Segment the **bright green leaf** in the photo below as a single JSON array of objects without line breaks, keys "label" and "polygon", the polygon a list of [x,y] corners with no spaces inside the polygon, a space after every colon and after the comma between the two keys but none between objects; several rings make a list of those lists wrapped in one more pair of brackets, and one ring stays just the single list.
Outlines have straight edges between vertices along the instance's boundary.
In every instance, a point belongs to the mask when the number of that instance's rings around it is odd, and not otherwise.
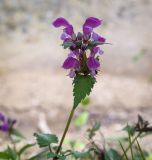
[{"label": "bright green leaf", "polygon": [[6,159],[9,159],[9,155],[7,150],[6,150],[2,152],[0,152],[0,160],[4,159],[2,160]]},{"label": "bright green leaf", "polygon": [[80,127],[86,124],[88,120],[89,116],[89,113],[85,111],[86,112],[82,112],[75,120],[75,125],[78,127]]},{"label": "bright green leaf", "polygon": [[89,97],[87,97],[81,101],[81,103],[83,106],[87,106],[90,102],[90,101]]},{"label": "bright green leaf", "polygon": [[81,101],[88,95],[89,97],[89,93],[90,94],[93,87],[96,81],[95,78],[94,78],[89,75],[86,76],[82,75],[76,75],[76,77],[75,77],[73,82],[74,86],[73,91],[74,100],[74,104],[73,107],[76,108]]}]

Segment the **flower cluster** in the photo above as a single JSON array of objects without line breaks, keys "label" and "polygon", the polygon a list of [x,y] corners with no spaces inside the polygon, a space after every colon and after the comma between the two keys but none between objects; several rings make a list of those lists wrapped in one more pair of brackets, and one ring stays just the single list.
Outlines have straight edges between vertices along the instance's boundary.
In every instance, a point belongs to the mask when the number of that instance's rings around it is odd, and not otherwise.
[{"label": "flower cluster", "polygon": [[7,132],[11,131],[10,130],[16,122],[16,120],[13,120],[9,118],[6,118],[0,111],[0,131]]},{"label": "flower cluster", "polygon": [[97,18],[93,17],[88,17],[83,25],[83,33],[79,32],[76,35],[74,32],[73,26],[65,19],[61,17],[53,21],[53,25],[58,28],[59,27],[63,27],[63,32],[61,36],[61,40],[63,40],[63,44],[62,44],[65,49],[68,48],[70,49],[70,52],[67,57],[63,64],[63,68],[66,69],[70,69],[69,76],[72,78],[76,76],[76,74],[89,75],[89,74],[93,76],[93,77],[97,74],[100,67],[99,57],[103,52],[98,45],[101,45],[105,43],[106,39],[103,37],[94,32],[93,29],[101,25],[103,21]]}]

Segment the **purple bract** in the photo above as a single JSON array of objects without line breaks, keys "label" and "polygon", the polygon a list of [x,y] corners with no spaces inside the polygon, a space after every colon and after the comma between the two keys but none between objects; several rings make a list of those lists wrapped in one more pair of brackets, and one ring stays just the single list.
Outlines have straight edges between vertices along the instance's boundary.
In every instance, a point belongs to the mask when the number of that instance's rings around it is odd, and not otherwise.
[{"label": "purple bract", "polygon": [[99,18],[91,17],[87,18],[82,28],[83,29],[83,33],[79,32],[76,35],[74,32],[73,26],[65,19],[61,17],[59,18],[58,18],[54,21],[53,22],[54,27],[63,27],[63,32],[60,38],[63,40],[63,44],[62,44],[65,49],[68,48],[70,49],[70,52],[67,57],[63,64],[63,68],[66,69],[70,69],[69,76],[72,78],[76,76],[76,74],[87,75],[91,74],[90,75],[94,77],[96,76],[100,67],[99,57],[103,52],[103,51],[100,47],[96,47],[99,45],[103,45],[105,43],[106,39],[103,37],[94,32],[93,29],[101,25],[102,24],[102,20],[98,19]]}]

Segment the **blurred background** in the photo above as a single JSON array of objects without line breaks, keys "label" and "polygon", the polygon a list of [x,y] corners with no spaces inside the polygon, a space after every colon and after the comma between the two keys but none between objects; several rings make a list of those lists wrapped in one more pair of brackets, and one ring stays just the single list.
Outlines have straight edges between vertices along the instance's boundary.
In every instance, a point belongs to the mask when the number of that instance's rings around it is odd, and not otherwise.
[{"label": "blurred background", "polygon": [[[89,113],[87,125],[91,124],[92,121],[100,121],[102,125],[102,130],[106,137],[115,133],[119,133],[120,129],[129,121],[134,121],[138,114],[142,114],[146,119],[152,121],[151,115],[152,97],[152,20],[152,0],[84,0],[0,0],[0,111],[13,118],[17,119],[18,123],[18,127],[28,139],[32,138],[35,131],[52,132],[61,135],[70,109],[72,105],[72,80],[66,76],[67,72],[61,68],[63,61],[66,56],[68,51],[62,49],[61,44],[60,35],[62,31],[53,27],[51,23],[56,18],[61,16],[67,18],[74,26],[76,31],[81,30],[85,19],[91,15],[104,20],[104,24],[96,30],[104,36],[111,45],[103,45],[104,53],[102,57],[102,72],[97,78],[98,83],[96,84],[90,97],[90,102],[86,110]],[[81,128],[71,126],[69,137],[76,137],[83,136],[86,129],[85,126]],[[85,109],[80,105],[77,110],[75,118]],[[0,144],[2,140],[0,137]]]}]

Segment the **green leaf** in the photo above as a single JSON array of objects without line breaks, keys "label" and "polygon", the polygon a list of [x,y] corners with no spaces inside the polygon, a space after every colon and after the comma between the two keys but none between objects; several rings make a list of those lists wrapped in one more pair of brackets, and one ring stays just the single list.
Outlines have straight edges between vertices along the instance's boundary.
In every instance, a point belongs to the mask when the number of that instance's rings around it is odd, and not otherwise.
[{"label": "green leaf", "polygon": [[66,160],[66,156],[62,155],[59,155],[58,158],[60,160]]},{"label": "green leaf", "polygon": [[87,112],[82,112],[75,120],[75,125],[78,127],[80,127],[86,124],[88,120],[89,116],[89,113]]},{"label": "green leaf", "polygon": [[90,101],[89,97],[84,97],[86,98],[82,100],[81,103],[83,106],[87,106],[90,102]]},{"label": "green leaf", "polygon": [[54,153],[48,153],[47,158],[47,159],[56,157],[56,154]]},{"label": "green leaf", "polygon": [[87,130],[88,134],[88,138],[91,139],[95,136],[97,131],[99,130],[101,126],[100,122],[95,122],[93,126],[91,127],[93,128],[90,128]]},{"label": "green leaf", "polygon": [[12,128],[11,132],[11,136],[14,136],[19,139],[25,139],[25,137],[16,129]]},{"label": "green leaf", "polygon": [[89,156],[90,150],[89,150],[85,152],[79,152],[77,151],[73,152],[73,155],[76,159],[81,158],[85,158]]},{"label": "green leaf", "polygon": [[64,48],[65,49],[70,47],[73,46],[73,42],[64,42],[62,45]]},{"label": "green leaf", "polygon": [[2,152],[0,152],[0,160],[4,159],[2,160],[6,159],[9,159],[10,156],[9,155],[7,150],[6,150]]},{"label": "green leaf", "polygon": [[46,149],[41,152],[35,155],[28,159],[29,160],[46,160],[47,158],[48,152],[49,154],[49,149],[48,148],[44,148]]},{"label": "green leaf", "polygon": [[91,49],[99,45],[108,44],[112,44],[110,43],[101,42],[97,41],[92,41],[94,42],[89,43],[87,47],[87,49]]},{"label": "green leaf", "polygon": [[89,75],[86,76],[82,75],[76,75],[76,77],[74,79],[73,83],[74,87],[73,89],[74,103],[73,107],[76,108],[81,101],[88,95],[89,97],[89,93],[90,94],[93,87],[96,81],[95,78],[94,78]]},{"label": "green leaf", "polygon": [[94,131],[98,131],[100,129],[101,125],[101,123],[99,122],[95,122],[95,124],[93,126],[92,130]]},{"label": "green leaf", "polygon": [[58,137],[56,135],[52,134],[37,133],[34,134],[34,135],[36,138],[37,142],[40,148],[41,147],[45,147],[52,143],[58,143]]},{"label": "green leaf", "polygon": [[128,125],[124,128],[122,129],[131,135],[132,137],[134,135],[135,131],[135,130],[134,126],[133,126],[126,124]]},{"label": "green leaf", "polygon": [[18,155],[21,156],[21,154],[22,154],[28,149],[34,146],[35,144],[36,143],[32,144],[27,144],[22,147],[18,152]]},{"label": "green leaf", "polygon": [[121,156],[117,151],[113,149],[109,149],[105,154],[105,160],[122,160]]},{"label": "green leaf", "polygon": [[18,159],[17,158],[17,154],[12,148],[8,147],[7,152],[8,150],[9,159],[14,160]]}]

